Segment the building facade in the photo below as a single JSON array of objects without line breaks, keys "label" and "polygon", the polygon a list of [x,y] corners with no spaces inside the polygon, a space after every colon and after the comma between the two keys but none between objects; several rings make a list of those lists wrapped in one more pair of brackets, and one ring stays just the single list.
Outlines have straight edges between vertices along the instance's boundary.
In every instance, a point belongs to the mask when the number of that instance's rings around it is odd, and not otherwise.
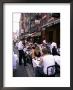
[{"label": "building facade", "polygon": [[27,37],[29,33],[31,36],[32,37],[33,37],[35,43],[37,41],[41,43],[43,40],[44,39],[46,39],[47,42],[50,42],[55,41],[59,46],[60,44],[60,13],[23,13],[21,14],[20,25],[20,32],[21,36],[25,34],[26,34]]},{"label": "building facade", "polygon": [[25,34],[29,33],[30,23],[30,19],[29,14],[25,13],[21,13],[21,15],[19,23],[19,32],[20,38],[24,38]]},{"label": "building facade", "polygon": [[59,48],[60,42],[60,14],[58,13],[55,13],[51,14],[46,14],[41,18],[45,18],[41,20],[42,24],[41,27],[42,25],[42,31],[41,29],[42,33],[41,31],[42,35],[42,40],[45,39],[46,39],[47,42],[52,42],[53,41],[57,43],[57,44]]}]

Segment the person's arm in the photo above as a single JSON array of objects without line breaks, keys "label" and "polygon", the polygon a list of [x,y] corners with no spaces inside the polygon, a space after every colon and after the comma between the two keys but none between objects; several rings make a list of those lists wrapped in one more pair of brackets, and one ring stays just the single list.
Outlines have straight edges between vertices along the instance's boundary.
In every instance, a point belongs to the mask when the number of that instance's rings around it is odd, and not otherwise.
[{"label": "person's arm", "polygon": [[33,48],[32,50],[32,58],[34,58],[35,57]]},{"label": "person's arm", "polygon": [[40,52],[42,56],[43,55],[41,46],[40,48]]}]

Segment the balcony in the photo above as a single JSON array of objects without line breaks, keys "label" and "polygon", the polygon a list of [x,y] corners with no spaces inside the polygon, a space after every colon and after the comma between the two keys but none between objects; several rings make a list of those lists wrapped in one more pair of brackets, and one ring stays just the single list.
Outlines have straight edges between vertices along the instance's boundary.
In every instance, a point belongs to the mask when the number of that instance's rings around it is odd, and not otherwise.
[{"label": "balcony", "polygon": [[43,27],[48,26],[49,27],[55,24],[60,23],[60,18],[56,19],[52,19],[50,20],[45,24],[41,26]]}]

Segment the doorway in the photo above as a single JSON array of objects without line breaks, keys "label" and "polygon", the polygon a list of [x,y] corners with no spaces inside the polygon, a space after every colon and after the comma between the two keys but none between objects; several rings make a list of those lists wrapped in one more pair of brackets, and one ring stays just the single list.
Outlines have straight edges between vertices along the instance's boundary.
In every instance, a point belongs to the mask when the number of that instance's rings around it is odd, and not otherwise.
[{"label": "doorway", "polygon": [[51,42],[53,41],[53,31],[49,31],[48,35],[49,33],[48,37],[48,41]]}]

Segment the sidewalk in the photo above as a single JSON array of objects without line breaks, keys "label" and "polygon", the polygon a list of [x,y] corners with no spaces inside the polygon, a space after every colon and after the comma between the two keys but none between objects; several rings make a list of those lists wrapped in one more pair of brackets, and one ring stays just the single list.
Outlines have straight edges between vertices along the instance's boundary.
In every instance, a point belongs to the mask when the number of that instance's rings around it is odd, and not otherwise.
[{"label": "sidewalk", "polygon": [[30,64],[26,64],[28,65],[24,67],[23,63],[21,66],[17,65],[17,68],[15,77],[34,77],[35,76],[33,70],[32,66]]}]

